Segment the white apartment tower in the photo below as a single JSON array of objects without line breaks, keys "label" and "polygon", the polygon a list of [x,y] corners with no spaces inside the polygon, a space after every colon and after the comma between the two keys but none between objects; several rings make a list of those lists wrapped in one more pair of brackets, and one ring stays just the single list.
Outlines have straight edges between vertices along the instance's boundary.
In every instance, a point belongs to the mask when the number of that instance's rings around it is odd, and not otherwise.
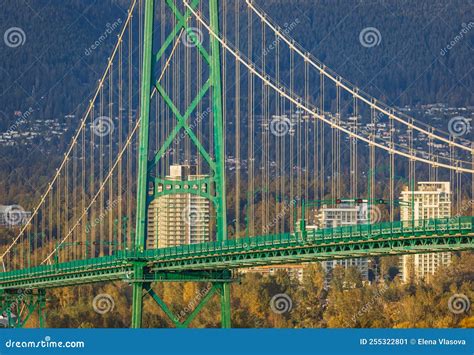
[{"label": "white apartment tower", "polygon": [[[402,191],[400,199],[406,203],[401,206],[401,221],[409,222],[414,220],[415,226],[423,220],[451,217],[451,207],[452,193],[450,187],[450,182],[419,182],[415,191],[410,191],[407,187]],[[400,262],[401,276],[403,281],[406,282],[412,279],[426,279],[436,271],[441,265],[448,265],[451,261],[451,253],[447,252],[436,253],[407,255],[402,256]]]},{"label": "white apartment tower", "polygon": [[[147,248],[151,249],[206,242],[210,240],[210,201],[204,197],[192,194],[171,194],[158,197],[149,206],[148,217]],[[189,181],[191,186],[194,181],[206,178],[206,175],[196,175],[194,166],[184,165],[172,165],[170,168],[170,175],[166,176],[166,180],[177,181]],[[197,185],[197,190],[201,187]]]},{"label": "white apartment tower", "polygon": [[[321,208],[317,217],[319,224],[319,228],[333,228],[341,226],[345,226],[361,224],[367,224],[369,219],[367,200],[359,204],[345,202],[337,207],[331,208],[324,206]],[[368,279],[368,258],[351,258],[353,259],[335,260],[330,260],[322,262],[322,266],[328,275],[330,275],[332,270],[337,266],[348,267],[355,267],[359,269],[364,279]]]}]

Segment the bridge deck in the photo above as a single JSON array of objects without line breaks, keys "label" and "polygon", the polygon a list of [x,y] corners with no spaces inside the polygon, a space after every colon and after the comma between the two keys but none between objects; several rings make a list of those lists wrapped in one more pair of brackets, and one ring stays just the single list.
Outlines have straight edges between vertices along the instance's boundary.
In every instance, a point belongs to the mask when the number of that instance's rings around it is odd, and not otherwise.
[{"label": "bridge deck", "polygon": [[111,280],[125,280],[133,274],[133,261],[141,261],[147,263],[152,273],[173,272],[178,273],[191,270],[210,270],[229,269],[262,265],[289,263],[299,263],[331,259],[384,255],[462,250],[474,249],[474,217],[461,217],[459,218],[418,221],[413,228],[410,223],[397,222],[324,229],[307,233],[269,235],[229,240],[222,242],[212,242],[149,250],[142,253],[119,251],[110,256],[45,265],[0,273],[0,289],[23,288],[48,288]]}]

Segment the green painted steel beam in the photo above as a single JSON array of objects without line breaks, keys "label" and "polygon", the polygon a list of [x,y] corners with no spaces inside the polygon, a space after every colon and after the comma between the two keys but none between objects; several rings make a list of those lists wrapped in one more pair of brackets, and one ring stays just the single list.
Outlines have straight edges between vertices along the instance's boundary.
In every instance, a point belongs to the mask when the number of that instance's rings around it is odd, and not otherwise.
[{"label": "green painted steel beam", "polygon": [[183,322],[172,312],[166,304],[156,293],[152,288],[151,285],[147,285],[146,291],[163,311],[167,316],[173,323],[177,328],[187,328],[190,324],[218,290],[221,285],[214,284],[210,290],[206,294],[199,302],[195,308]]},{"label": "green painted steel beam", "polygon": [[146,291],[163,311],[166,315],[173,323],[176,327],[180,327],[181,324],[177,319],[173,313],[166,304],[156,293],[151,287],[151,285],[147,285],[145,289]]},{"label": "green painted steel beam", "polygon": [[[166,0],[167,5],[172,11],[175,17],[178,21],[178,24],[184,29],[187,34],[189,39],[191,40],[193,44],[199,51],[201,55],[208,64],[210,63],[210,56],[209,54],[200,42],[195,33],[194,34],[194,29],[187,25],[187,20],[191,15],[190,9],[186,10],[184,15],[180,12],[176,6],[175,2],[172,0]],[[200,0],[195,0],[191,5],[195,10]]]},{"label": "green painted steel beam", "polygon": [[[193,43],[209,68],[209,77],[199,90],[198,94],[182,115],[179,110],[159,82],[154,83],[157,91],[178,122],[160,147],[152,160],[148,164],[147,170],[150,174],[176,138],[179,132],[183,129],[207,164],[211,172],[210,180],[213,186],[212,194],[199,194],[212,202],[215,207],[216,228],[217,232],[216,239],[221,242],[227,239],[225,176],[225,158],[223,136],[223,119],[223,107],[221,61],[221,47],[220,42],[209,35],[209,49],[205,48],[196,35],[193,28],[188,25],[188,20],[191,14],[190,8],[186,10],[183,15],[172,0],[164,0],[178,22],[164,42],[154,58],[155,63],[164,56],[167,50],[183,31]],[[207,150],[196,136],[188,123],[188,119],[200,103],[204,101],[206,94],[210,91],[211,104],[214,133],[214,154]],[[219,9],[217,0],[207,0],[210,20],[210,29],[219,34]],[[200,2],[205,1],[194,0],[191,4],[191,8],[197,8]],[[184,193],[178,190],[161,194],[173,194]]]},{"label": "green painted steel beam", "polygon": [[150,98],[152,87],[152,65],[153,43],[154,15],[154,8],[155,0],[145,0],[145,9],[144,16],[145,20],[143,38],[143,56],[142,79],[140,114],[139,143],[138,150],[138,166],[137,189],[136,223],[135,246],[135,250],[139,252],[144,250],[145,246],[147,223],[147,208],[146,204],[148,192],[148,165],[149,143],[150,109]]},{"label": "green painted steel beam", "polygon": [[292,234],[273,235],[231,240],[221,243],[215,242],[146,251],[147,256],[154,260],[154,270],[180,270],[229,268],[248,267],[254,265],[262,265],[280,262],[291,262],[296,263],[331,259],[339,255],[350,257],[362,257],[370,253],[378,255],[407,253],[411,250],[418,252],[431,252],[455,250],[468,250],[474,248],[472,217],[457,219],[451,219],[452,223],[444,224],[439,220],[433,224],[428,224],[415,228],[404,228],[402,223],[394,223],[388,228],[383,228],[385,224],[371,226],[361,225],[351,228],[337,228],[305,235]]},{"label": "green painted steel beam", "polygon": [[[160,196],[164,196],[174,194],[189,194],[198,196],[206,198],[210,200],[210,201],[214,201],[214,197],[211,193],[213,179],[209,178],[189,181],[182,181],[170,180],[155,178],[154,190],[154,194],[150,196],[150,200],[154,199]],[[205,187],[204,192],[202,186],[204,185]],[[162,187],[161,191],[159,191],[159,187]]]},{"label": "green painted steel beam", "polygon": [[151,272],[144,278],[148,281],[159,282],[232,282],[236,281],[231,272],[227,270],[207,270],[203,271],[189,270],[191,271],[179,272]]},{"label": "green painted steel beam", "polygon": [[[153,62],[153,44],[155,0],[145,0],[144,5],[143,53],[143,61],[141,78],[140,122],[139,133],[137,187],[136,222],[134,251],[139,252],[143,252],[146,244],[148,211],[147,210],[149,176],[148,171],[150,112],[151,96],[153,84],[152,79],[154,63]],[[134,281],[132,284],[132,328],[141,328],[143,303],[142,296],[143,283],[140,281],[143,277],[144,270],[141,263],[137,262],[133,264],[133,273]]]},{"label": "green painted steel beam", "polygon": [[[401,222],[328,229],[308,234],[304,237],[294,234],[270,235],[207,243],[144,251],[140,253],[121,251],[112,256],[48,265],[43,265],[31,268],[0,273],[0,291],[18,288],[49,288],[70,286],[109,280],[120,280],[129,281],[135,277],[143,281],[167,281],[186,281],[231,278],[228,269],[254,266],[318,261],[331,259],[435,252],[469,250],[474,250],[474,239],[473,216],[449,219],[424,221],[417,228],[405,228]],[[133,262],[141,261],[147,272],[139,278],[134,275]]]},{"label": "green painted steel beam", "polygon": [[[166,51],[171,45],[180,32],[180,31],[186,24],[191,15],[191,10],[187,9],[184,15],[181,15],[177,9],[176,10],[179,14],[179,20],[176,25],[171,32],[167,37],[158,51],[154,56],[154,61],[155,63],[159,61],[165,53]],[[190,38],[196,46],[200,46],[199,50],[201,54],[208,64],[210,62],[209,55],[201,45],[195,38],[191,37]],[[191,8],[196,9],[197,5],[199,4],[200,0],[194,0],[190,5]],[[172,8],[176,8],[173,2],[172,4]]]},{"label": "green painted steel beam", "polygon": [[221,311],[221,327],[224,328],[231,328],[231,309],[230,288],[230,284],[226,282],[220,284]]},{"label": "green painted steel beam", "polygon": [[207,293],[200,301],[196,307],[182,324],[183,327],[188,327],[191,322],[192,322],[202,309],[211,299],[218,290],[219,288],[219,284],[214,284],[210,290]]},{"label": "green painted steel beam", "polygon": [[132,313],[131,328],[141,328],[142,323],[143,301],[143,289],[144,267],[144,263],[136,262],[133,268],[132,287]]},{"label": "green painted steel beam", "polygon": [[[216,166],[215,173],[216,189],[217,201],[216,205],[217,225],[217,241],[220,242],[227,240],[226,192],[225,179],[225,157],[223,123],[224,118],[223,107],[221,61],[221,46],[219,40],[210,35],[211,55],[210,73],[212,82],[212,104],[214,124],[214,145]],[[210,22],[210,30],[214,33],[220,33],[218,0],[209,0]]]},{"label": "green painted steel beam", "polygon": [[188,119],[203,99],[205,95],[211,87],[211,82],[207,80],[195,98],[187,109],[184,115],[181,114],[168,95],[163,87],[157,82],[155,86],[162,97],[166,104],[171,110],[176,118],[178,123],[166,139],[155,156],[154,160],[148,167],[148,171],[155,166],[169,148],[175,138],[181,129],[184,129],[186,133],[190,138],[200,153],[209,165],[212,170],[215,170],[216,166],[212,158],[203,146],[190,127],[187,123]]}]

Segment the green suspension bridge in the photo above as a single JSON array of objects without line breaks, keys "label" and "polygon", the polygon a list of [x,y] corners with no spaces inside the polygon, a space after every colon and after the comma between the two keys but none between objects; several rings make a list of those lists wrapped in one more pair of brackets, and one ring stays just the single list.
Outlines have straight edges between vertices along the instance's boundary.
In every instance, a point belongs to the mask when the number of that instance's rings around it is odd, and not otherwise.
[{"label": "green suspension bridge", "polygon": [[[132,0],[115,47],[62,161],[27,220],[17,224],[20,211],[9,211],[13,234],[1,248],[0,307],[9,327],[24,327],[37,311],[40,327],[45,325],[48,289],[122,280],[129,283],[133,293],[131,327],[142,327],[143,297],[151,297],[177,327],[187,327],[214,294],[220,298],[222,327],[231,327],[231,285],[237,269],[265,265],[303,263],[336,259],[467,250],[474,249],[473,184],[474,168],[472,143],[451,130],[447,132],[425,125],[368,95],[317,60],[288,35],[304,29],[298,18],[281,28],[251,0]],[[161,246],[150,232],[153,204],[158,198],[187,195],[209,201],[208,217],[198,208],[186,208],[172,224],[188,227],[209,218],[206,238],[194,244]],[[403,189],[414,192],[416,181],[449,181],[452,189],[452,214],[440,219],[436,212],[416,220],[414,194],[406,202],[397,199]],[[186,320],[178,320],[152,286],[159,282],[207,282],[213,285]],[[348,203],[368,205],[367,223],[333,228],[314,228],[317,207]],[[181,181],[169,176],[170,165],[193,165],[197,168],[196,179]],[[401,221],[397,214],[404,210],[409,217]],[[407,180],[396,178],[402,171]]]}]

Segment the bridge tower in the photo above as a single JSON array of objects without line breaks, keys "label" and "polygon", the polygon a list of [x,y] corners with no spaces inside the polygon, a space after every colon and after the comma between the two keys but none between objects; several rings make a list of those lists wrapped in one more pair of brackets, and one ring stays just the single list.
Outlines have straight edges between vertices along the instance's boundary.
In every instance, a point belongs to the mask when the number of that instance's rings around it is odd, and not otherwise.
[{"label": "bridge tower", "polygon": [[[207,198],[214,205],[217,241],[227,240],[226,229],[225,162],[223,132],[222,78],[221,71],[220,42],[210,35],[208,39],[208,48],[205,48],[188,22],[192,12],[180,10],[172,0],[144,0],[143,59],[141,78],[140,124],[139,137],[136,223],[134,250],[138,256],[146,249],[148,207],[155,198],[165,195],[189,193]],[[132,320],[132,328],[141,328],[144,295],[149,294],[170,318],[177,327],[186,327],[214,293],[220,294],[222,327],[230,327],[230,287],[231,275],[230,271],[193,273],[184,271],[180,274],[170,275],[159,271],[153,272],[147,269],[145,260],[136,257],[134,261]],[[209,164],[210,172],[209,176],[198,181],[202,185],[206,186],[205,191],[189,189],[188,185],[173,181],[167,181],[165,177],[152,177],[150,173],[163,156],[168,151],[179,132],[175,129],[169,135],[150,160],[150,148],[151,92],[156,90],[177,121],[177,126],[189,135],[198,152]],[[209,78],[198,90],[198,94],[182,114],[174,104],[163,86],[161,86],[154,70],[158,62],[179,38],[180,34],[185,34],[188,41],[192,42],[203,58],[203,63],[208,66]],[[150,278],[156,281],[212,281],[213,285],[209,292],[186,321],[180,323],[151,287]],[[214,152],[213,157],[201,141],[192,132],[188,119],[200,102],[209,106],[209,110],[212,114]],[[163,1],[176,19],[176,27],[166,35],[166,39],[156,51],[154,47],[155,6],[157,1]],[[212,31],[219,34],[219,7],[218,0],[190,0],[190,6],[196,10],[201,3],[207,10]],[[204,95],[209,92],[210,98],[204,103]],[[169,187],[168,189],[158,189],[157,185]],[[151,185],[153,192],[149,193]]]}]

